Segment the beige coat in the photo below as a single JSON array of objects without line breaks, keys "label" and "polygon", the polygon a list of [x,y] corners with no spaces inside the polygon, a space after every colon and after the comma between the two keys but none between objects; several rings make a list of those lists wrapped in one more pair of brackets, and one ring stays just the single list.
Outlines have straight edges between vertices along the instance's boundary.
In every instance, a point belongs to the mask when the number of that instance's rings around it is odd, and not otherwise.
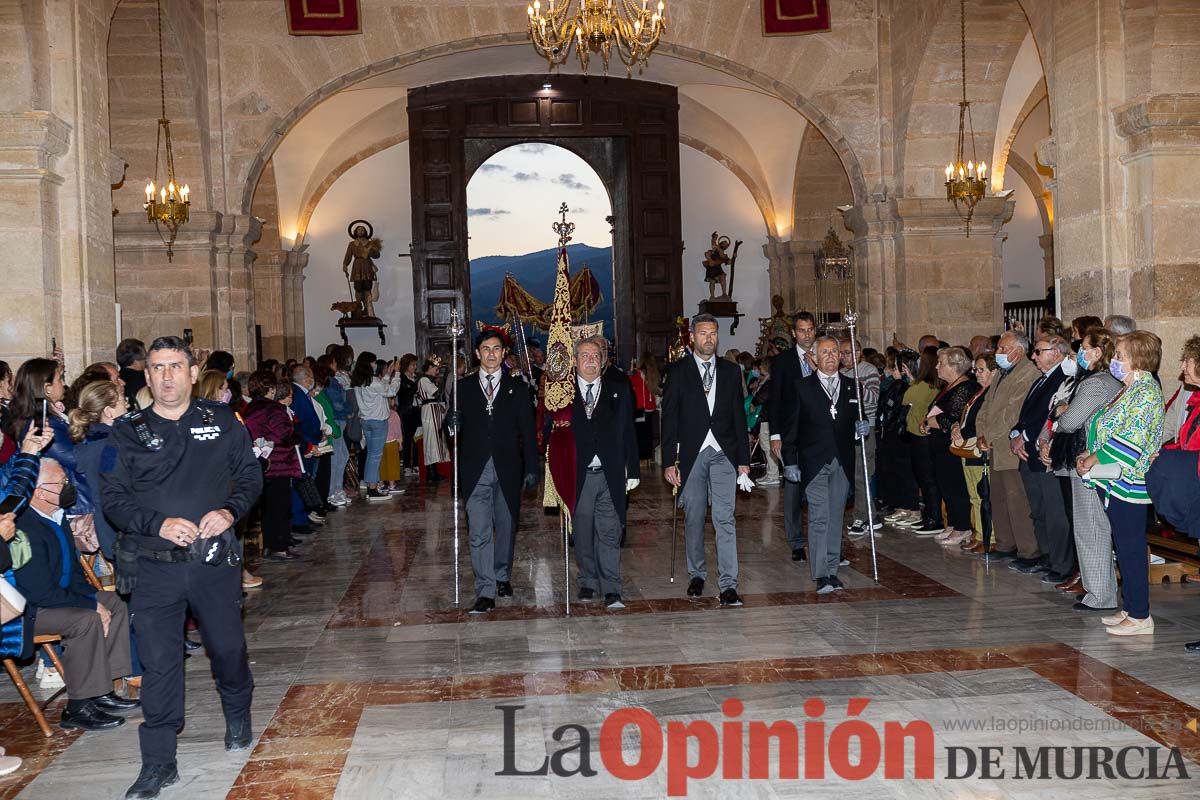
[{"label": "beige coat", "polygon": [[1019,418],[1023,402],[1031,387],[1042,374],[1030,358],[1024,357],[1009,372],[998,375],[986,395],[976,421],[976,434],[986,438],[992,448],[991,455],[992,470],[1001,471],[1018,469],[1019,459],[1011,453],[1009,434]]}]

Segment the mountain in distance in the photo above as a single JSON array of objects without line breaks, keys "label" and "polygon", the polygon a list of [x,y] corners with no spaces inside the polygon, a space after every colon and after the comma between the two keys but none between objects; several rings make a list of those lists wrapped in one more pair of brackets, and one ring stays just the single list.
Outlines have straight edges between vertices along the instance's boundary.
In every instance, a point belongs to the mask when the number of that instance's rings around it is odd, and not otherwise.
[{"label": "mountain in distance", "polygon": [[[472,259],[470,263],[471,285],[471,305],[474,319],[490,325],[508,321],[498,319],[495,310],[506,273],[511,272],[523,288],[543,303],[552,303],[558,248],[553,248],[517,256],[489,256]],[[613,292],[612,247],[599,248],[580,243],[567,246],[567,250],[572,278],[585,264],[589,268],[600,286],[601,301],[590,317],[591,321],[603,320],[605,324],[605,336],[613,336]],[[530,333],[545,342],[545,333]]]}]

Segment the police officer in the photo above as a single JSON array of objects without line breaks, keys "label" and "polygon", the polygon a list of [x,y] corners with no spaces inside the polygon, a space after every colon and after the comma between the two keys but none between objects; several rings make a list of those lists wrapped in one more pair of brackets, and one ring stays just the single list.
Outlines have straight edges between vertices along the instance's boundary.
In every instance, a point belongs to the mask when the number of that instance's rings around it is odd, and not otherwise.
[{"label": "police officer", "polygon": [[253,682],[249,667],[241,613],[241,550],[232,528],[248,512],[261,491],[262,479],[248,433],[226,406],[190,396],[200,370],[188,345],[179,336],[158,337],[147,350],[146,376],[154,398],[153,407],[130,414],[115,425],[111,449],[102,459],[101,480],[106,515],[122,534],[118,547],[118,580],[127,590],[133,582],[130,611],[144,672],[141,697],[145,720],[139,730],[143,769],[125,797],[140,800],[157,797],[161,788],[177,783],[176,738],[184,723],[184,623],[188,607],[197,619],[221,700],[226,723],[225,750],[245,750],[251,743],[250,710]]}]

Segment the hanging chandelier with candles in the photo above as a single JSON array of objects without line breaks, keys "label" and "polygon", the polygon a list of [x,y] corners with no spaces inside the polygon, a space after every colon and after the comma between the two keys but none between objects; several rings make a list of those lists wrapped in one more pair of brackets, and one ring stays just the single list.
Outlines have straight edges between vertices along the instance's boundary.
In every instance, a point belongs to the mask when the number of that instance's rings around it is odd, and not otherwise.
[{"label": "hanging chandelier with candles", "polygon": [[[970,108],[971,104],[967,99],[966,78],[965,27],[965,0],[960,0],[960,43],[962,78],[962,99],[959,104],[960,108],[956,149],[954,159],[945,169],[947,200],[953,203],[957,211],[966,224],[966,235],[970,236],[970,225],[975,206],[986,194],[986,179],[987,166],[985,162],[978,160],[975,149],[975,140]],[[964,163],[966,142],[969,136],[971,156]]]},{"label": "hanging chandelier with candles", "polygon": [[530,37],[537,53],[546,59],[551,70],[565,62],[573,45],[583,72],[587,73],[591,54],[597,54],[602,61],[604,74],[608,74],[610,60],[614,49],[630,77],[636,65],[641,73],[666,28],[664,0],[651,7],[649,0],[579,0],[579,8],[572,13],[575,0],[547,0],[548,5],[544,8],[541,0],[535,0],[527,9]]},{"label": "hanging chandelier with candles", "polygon": [[[188,222],[190,214],[190,187],[186,184],[180,185],[176,178],[170,125],[165,106],[165,75],[163,55],[161,0],[156,0],[157,11],[160,79],[160,93],[161,111],[157,129],[154,178],[145,186],[146,200],[144,204],[148,222],[154,224],[167,248],[168,261],[173,261],[173,248],[179,227]],[[158,185],[159,153],[165,151],[166,183]],[[163,228],[167,229],[167,235],[163,234]]]}]

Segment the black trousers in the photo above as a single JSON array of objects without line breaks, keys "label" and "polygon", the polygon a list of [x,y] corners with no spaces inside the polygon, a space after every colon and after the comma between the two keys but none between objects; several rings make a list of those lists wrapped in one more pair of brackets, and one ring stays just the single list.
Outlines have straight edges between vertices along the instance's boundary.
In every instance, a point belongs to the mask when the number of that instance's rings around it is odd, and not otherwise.
[{"label": "black trousers", "polygon": [[249,715],[253,690],[242,621],[241,567],[209,566],[198,560],[170,564],[143,558],[139,560],[138,582],[130,601],[131,622],[136,635],[139,654],[145,669],[140,696],[144,720],[138,731],[143,765],[174,763],[178,736],[184,724],[185,693],[184,656],[184,623],[188,607],[197,621],[220,697],[225,720],[239,720]]},{"label": "black trousers", "polygon": [[332,467],[331,468],[332,452],[319,457],[315,479],[321,498],[325,499],[329,497],[330,491]]},{"label": "black trousers", "polygon": [[403,432],[401,458],[404,468],[416,468],[419,464],[415,448],[415,433],[421,426],[420,407],[413,407],[408,409],[401,415],[402,431]]},{"label": "black trousers", "polygon": [[941,524],[943,520],[941,507],[942,499],[936,477],[932,446],[928,436],[913,436],[910,451],[913,473],[924,503],[924,518]]},{"label": "black trousers", "polygon": [[1048,558],[1051,569],[1056,573],[1069,574],[1075,570],[1075,547],[1058,478],[1049,471],[1033,472],[1023,461],[1018,467],[1029,503],[1035,536],[1040,550]]},{"label": "black trousers", "polygon": [[918,499],[918,489],[914,476],[911,459],[910,446],[900,441],[894,435],[879,439],[876,454],[876,482],[880,501],[885,505],[894,509],[917,510],[919,506]]},{"label": "black trousers", "polygon": [[945,504],[948,525],[959,531],[971,530],[971,505],[963,468],[963,460],[949,453],[949,437],[936,437],[932,436],[927,437],[930,441],[933,457],[935,477],[939,491]]},{"label": "black trousers", "polygon": [[284,476],[265,477],[262,498],[262,525],[264,550],[271,552],[282,552],[287,550],[291,532],[291,478]]}]

